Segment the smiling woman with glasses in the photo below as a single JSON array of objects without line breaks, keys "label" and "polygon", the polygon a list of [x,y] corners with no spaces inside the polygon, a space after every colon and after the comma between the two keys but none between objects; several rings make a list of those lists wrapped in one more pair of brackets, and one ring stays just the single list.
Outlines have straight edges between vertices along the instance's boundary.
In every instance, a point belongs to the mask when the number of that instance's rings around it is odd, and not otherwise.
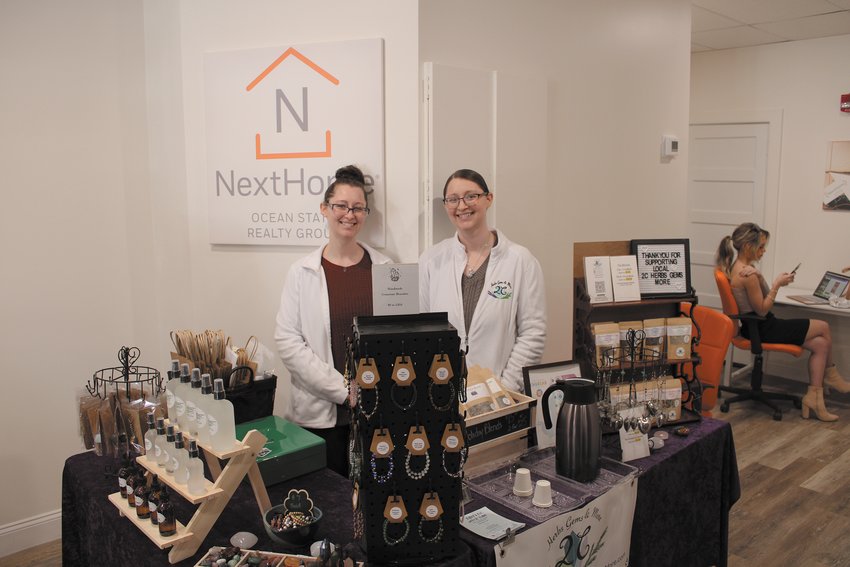
[{"label": "smiling woman with glasses", "polygon": [[420,257],[420,311],[445,311],[468,347],[467,361],[470,366],[477,365],[489,370],[502,379],[504,386],[515,391],[522,391],[522,367],[540,363],[545,342],[546,324],[545,297],[541,265],[527,249],[508,240],[504,234],[488,227],[486,215],[494,197],[482,176],[471,169],[461,169],[451,175],[444,186],[443,201],[446,213],[457,230],[455,236],[438,243]]},{"label": "smiling woman with glasses", "polygon": [[286,277],[276,321],[275,338],[279,353],[292,378],[291,393],[283,416],[325,439],[328,467],[347,477],[349,424],[348,393],[343,376],[345,355],[345,343],[355,315],[373,315],[371,269],[372,263],[385,264],[390,259],[356,239],[370,212],[364,174],[356,166],[347,166],[337,170],[334,181],[330,184],[319,207],[327,222],[329,241],[294,264]]}]

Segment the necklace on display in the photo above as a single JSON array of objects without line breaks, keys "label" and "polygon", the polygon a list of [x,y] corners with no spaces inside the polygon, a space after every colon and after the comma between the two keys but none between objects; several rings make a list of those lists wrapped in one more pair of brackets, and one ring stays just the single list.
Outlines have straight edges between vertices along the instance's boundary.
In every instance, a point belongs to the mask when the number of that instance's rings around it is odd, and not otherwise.
[{"label": "necklace on display", "polygon": [[488,257],[490,248],[492,247],[491,242],[491,237],[489,234],[487,241],[475,256],[476,260],[475,262],[472,261],[472,257],[468,255],[468,260],[465,275],[471,278],[477,271]]}]

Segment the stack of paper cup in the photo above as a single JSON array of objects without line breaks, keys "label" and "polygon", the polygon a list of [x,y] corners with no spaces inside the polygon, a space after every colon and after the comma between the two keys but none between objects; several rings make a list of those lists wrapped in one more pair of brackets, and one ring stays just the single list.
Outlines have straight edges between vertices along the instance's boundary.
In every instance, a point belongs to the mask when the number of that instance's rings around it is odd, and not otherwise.
[{"label": "stack of paper cup", "polygon": [[513,489],[513,493],[518,496],[525,497],[531,496],[534,492],[529,469],[525,468],[516,469]]}]

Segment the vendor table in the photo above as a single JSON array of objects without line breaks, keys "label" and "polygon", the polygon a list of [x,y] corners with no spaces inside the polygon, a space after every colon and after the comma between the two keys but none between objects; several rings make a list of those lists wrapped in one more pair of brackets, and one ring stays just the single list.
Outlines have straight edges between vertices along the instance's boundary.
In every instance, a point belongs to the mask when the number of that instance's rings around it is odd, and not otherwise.
[{"label": "vendor table", "polygon": [[[160,550],[126,518],[120,517],[117,509],[106,497],[117,490],[113,459],[96,456],[92,451],[68,457],[64,466],[62,484],[62,554],[64,567],[90,567],[96,565],[169,566],[168,549]],[[332,542],[346,544],[352,540],[351,485],[347,479],[328,469],[324,469],[267,488],[272,505],[280,503],[291,488],[306,489],[317,507],[324,512],[316,539],[328,537]],[[251,486],[245,479],[239,487],[194,557],[175,564],[182,567],[195,565],[212,546],[228,545],[232,535],[240,531],[249,531],[260,538],[253,549],[309,555],[309,547],[285,548],[268,538]],[[461,542],[461,552],[455,559],[433,563],[442,567],[465,567],[474,565],[471,550]],[[195,507],[173,493],[171,500],[177,512],[177,520],[185,524],[192,515]],[[358,560],[366,560],[358,546],[350,543],[349,548]],[[126,506],[127,514],[135,514],[134,510]]]},{"label": "vendor table", "polygon": [[[728,423],[705,417],[701,422],[686,424],[690,431],[687,437],[680,437],[672,433],[673,427],[662,428],[671,434],[664,447],[645,458],[628,462],[639,469],[637,499],[632,530],[629,567],[698,566],[727,565],[729,509],[740,496],[739,477],[731,427]],[[478,565],[490,567],[495,566],[494,542],[462,529],[461,536],[474,551]],[[473,493],[474,500],[465,506],[467,513],[486,506],[496,513],[531,526],[537,523],[496,502]],[[619,443],[616,435],[606,435],[603,442],[603,453],[610,458],[619,458]]]},{"label": "vendor table", "polygon": [[[643,459],[629,463],[639,469],[638,492],[631,539],[630,566],[726,566],[728,550],[728,512],[741,493],[731,428],[727,422],[706,418],[701,422],[688,424],[691,433],[685,438],[671,434],[664,448]],[[101,565],[168,566],[167,550],[161,551],[125,518],[121,518],[106,495],[116,491],[117,481],[113,474],[106,474],[104,467],[113,461],[88,452],[68,457],[63,472],[62,503],[62,546],[64,567]],[[317,538],[328,537],[337,544],[352,540],[351,486],[348,480],[329,470],[325,469],[270,487],[268,491],[273,504],[279,503],[291,488],[306,489],[324,514]],[[177,564],[183,566],[194,565],[212,545],[227,545],[230,537],[238,531],[250,531],[260,538],[255,549],[306,554],[307,548],[285,549],[267,538],[250,484],[245,481],[237,490],[195,557]],[[461,536],[468,546],[453,560],[435,564],[442,566],[495,565],[494,543],[462,529]],[[486,504],[495,512],[530,525],[535,523],[496,503],[476,495],[465,511],[470,512]],[[178,521],[187,522],[194,507],[176,496],[172,499],[178,512]],[[615,436],[605,436],[605,456],[616,458]],[[128,513],[136,513],[127,506]]]}]

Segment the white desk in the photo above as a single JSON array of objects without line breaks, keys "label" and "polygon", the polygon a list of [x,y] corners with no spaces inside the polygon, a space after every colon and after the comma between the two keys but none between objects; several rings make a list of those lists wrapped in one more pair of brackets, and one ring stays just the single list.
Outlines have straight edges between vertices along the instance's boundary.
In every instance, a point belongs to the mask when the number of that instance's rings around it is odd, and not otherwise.
[{"label": "white desk", "polygon": [[810,311],[817,314],[812,317],[825,316],[829,316],[850,317],[850,308],[836,308],[828,304],[822,304],[808,305],[788,297],[792,295],[810,295],[813,291],[785,287],[781,287],[777,294],[775,305],[789,306]]},{"label": "white desk", "polygon": [[[788,295],[803,295],[812,294],[811,290],[796,289],[788,287],[782,287],[778,292],[773,311],[778,318],[807,318],[820,319],[829,322],[833,345],[833,358],[839,369],[846,378],[850,372],[850,309],[835,308],[828,304],[818,305],[807,305],[792,299],[788,299]],[[805,354],[798,359],[788,356],[775,356],[766,361],[765,373],[781,376],[804,382],[808,381],[807,361],[809,357]]]}]

